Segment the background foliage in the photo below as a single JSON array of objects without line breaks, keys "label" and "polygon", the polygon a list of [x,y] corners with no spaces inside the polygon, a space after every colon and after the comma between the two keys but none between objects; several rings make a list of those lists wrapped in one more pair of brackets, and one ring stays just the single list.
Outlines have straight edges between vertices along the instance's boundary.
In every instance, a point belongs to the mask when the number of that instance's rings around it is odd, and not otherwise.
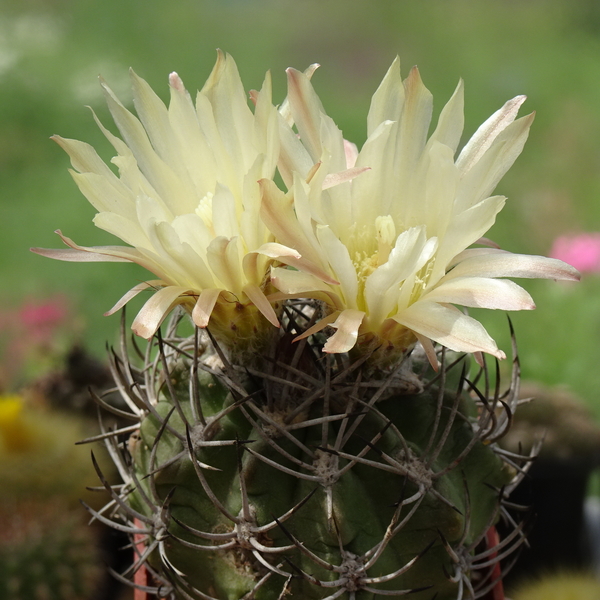
[{"label": "background foliage", "polygon": [[[136,266],[120,264],[64,264],[28,253],[29,246],[58,247],[61,241],[51,232],[58,228],[84,245],[113,243],[110,236],[92,226],[93,211],[67,174],[68,157],[47,138],[55,133],[93,143],[107,160],[112,154],[84,105],[91,105],[106,125],[111,126],[96,77],[101,73],[126,104],[130,99],[127,69],[132,66],[164,98],[168,97],[167,74],[175,69],[192,92],[203,84],[213,64],[217,46],[234,55],[247,88],[260,86],[265,70],[273,70],[276,99],[283,100],[286,66],[302,68],[315,61],[323,65],[313,80],[327,108],[349,139],[361,144],[364,140],[369,98],[396,54],[400,55],[405,75],[417,63],[440,111],[461,76],[466,82],[466,136],[511,96],[527,93],[526,110],[538,112],[526,150],[497,189],[510,200],[489,236],[511,251],[547,255],[553,239],[561,233],[600,230],[600,5],[594,0],[424,0],[177,0],[0,0],[0,277],[0,306],[5,307],[66,292],[79,320],[77,330],[91,350],[101,356],[106,342],[114,343],[119,318],[101,316],[135,281],[147,278]],[[525,283],[540,307],[534,314],[514,314],[524,374],[527,378],[568,385],[586,399],[600,417],[600,370],[597,366],[600,340],[600,275],[588,275],[577,287],[543,282]],[[507,351],[509,347],[505,315],[488,313],[479,316]]]}]

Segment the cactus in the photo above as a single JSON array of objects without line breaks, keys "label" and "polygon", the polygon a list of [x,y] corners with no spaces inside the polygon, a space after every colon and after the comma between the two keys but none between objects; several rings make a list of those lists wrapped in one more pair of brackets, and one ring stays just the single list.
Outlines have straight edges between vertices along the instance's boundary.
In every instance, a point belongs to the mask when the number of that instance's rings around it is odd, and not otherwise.
[{"label": "cactus", "polygon": [[84,483],[93,477],[86,452],[74,445],[85,430],[83,424],[72,416],[32,407],[20,395],[0,396],[0,480],[3,485],[0,506],[0,597],[7,600],[79,600],[93,597],[104,577],[98,542],[98,529],[88,527],[82,514],[76,510]]},{"label": "cactus", "polygon": [[[521,543],[523,535],[519,526],[496,548],[487,544],[489,530],[500,517],[512,521],[504,500],[524,472],[494,442],[506,431],[518,391],[518,360],[514,364],[510,389],[502,399],[496,386],[491,393],[487,370],[483,372],[483,392],[469,378],[468,358],[442,349],[437,374],[417,351],[391,367],[374,371],[364,359],[323,355],[319,334],[292,346],[291,338],[303,329],[314,309],[313,305],[286,306],[286,327],[272,337],[264,353],[243,364],[233,363],[213,337],[197,329],[190,336],[177,332],[186,325],[178,314],[148,345],[143,366],[137,369],[124,358],[113,358],[113,373],[130,411],[131,425],[121,430],[106,429],[103,435],[124,479],[120,488],[111,487],[98,467],[98,472],[112,497],[108,509],[95,514],[97,518],[129,532],[138,541],[134,572],[144,564],[155,579],[157,597],[234,599],[321,598],[373,598],[379,594],[397,596],[411,592],[416,599],[483,597],[496,584],[495,565]],[[127,454],[119,441],[128,433]],[[114,412],[100,397],[96,400]]]},{"label": "cactus", "polygon": [[[33,249],[40,254],[58,260],[136,262],[157,276],[132,287],[107,314],[113,314],[140,292],[153,291],[131,324],[135,334],[149,341],[141,366],[130,361],[124,332],[121,352],[112,358],[113,377],[128,409],[96,396],[100,405],[129,424],[107,428],[92,440],[104,439],[124,481],[113,486],[96,464],[98,475],[112,499],[94,517],[132,535],[136,558],[122,578],[159,597],[229,600],[328,599],[364,600],[411,593],[418,600],[477,598],[500,594],[500,564],[524,538],[509,509],[508,495],[524,472],[528,458],[498,448],[495,442],[507,432],[517,403],[519,368],[515,358],[507,392],[496,373],[489,373],[483,355],[507,357],[481,324],[454,306],[510,310],[534,309],[532,297],[507,277],[577,280],[577,271],[559,260],[504,252],[484,238],[506,198],[489,195],[523,148],[534,115],[516,118],[525,96],[514,97],[487,119],[457,155],[463,124],[463,87],[461,82],[431,129],[432,98],[415,67],[404,81],[396,59],[373,97],[367,120],[367,140],[359,152],[328,116],[310,81],[315,64],[304,73],[288,68],[288,95],[278,108],[272,102],[270,74],[251,96],[255,109],[250,110],[234,59],[219,51],[215,67],[194,102],[176,72],[169,76],[171,98],[168,108],[138,75],[131,73],[136,118],[102,81],[107,104],[123,140],[98,123],[117,154],[113,159],[118,175],[86,143],[55,137],[71,158],[73,179],[98,212],[94,223],[131,245],[86,247],[59,233],[68,250]],[[514,527],[500,542],[494,526],[502,518]],[[481,371],[466,358],[473,353]]]},{"label": "cactus", "polygon": [[81,495],[82,485],[93,482],[93,475],[87,454],[82,448],[76,448],[75,443],[85,434],[86,428],[84,422],[71,415],[33,407],[18,395],[0,396],[0,480],[3,484],[3,494],[0,504],[4,501],[19,502],[23,499],[34,498],[45,500],[59,497],[66,507],[75,503]]},{"label": "cactus", "polygon": [[87,526],[78,513],[66,510],[62,503],[36,500],[11,505],[4,502],[0,508],[0,515],[3,525],[0,535],[0,597],[6,600],[79,600],[92,597],[98,589],[103,573],[95,530]]}]

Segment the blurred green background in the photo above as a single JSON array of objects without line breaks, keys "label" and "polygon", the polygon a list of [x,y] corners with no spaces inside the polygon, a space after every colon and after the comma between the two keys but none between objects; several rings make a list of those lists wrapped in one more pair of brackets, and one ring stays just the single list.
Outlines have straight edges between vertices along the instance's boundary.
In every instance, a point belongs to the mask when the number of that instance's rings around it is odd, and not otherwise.
[{"label": "blurred green background", "polygon": [[[68,158],[48,137],[55,133],[91,142],[107,160],[113,155],[85,105],[92,106],[105,124],[111,126],[96,77],[101,74],[127,105],[130,98],[127,68],[132,67],[165,99],[168,95],[167,74],[176,69],[191,92],[202,86],[215,60],[216,47],[233,54],[247,88],[259,87],[268,68],[274,75],[275,99],[284,99],[285,67],[303,68],[316,61],[323,66],[312,79],[326,107],[351,141],[364,142],[369,99],[394,57],[400,55],[405,75],[417,63],[440,111],[461,77],[466,81],[466,136],[510,97],[527,93],[526,111],[538,111],[526,150],[496,190],[510,199],[489,237],[513,252],[547,254],[554,238],[563,233],[600,230],[600,4],[593,0],[203,0],[0,0],[0,267],[1,271],[0,308],[67,293],[87,348],[102,356],[106,342],[114,344],[119,316],[101,316],[135,282],[146,278],[145,272],[129,264],[64,264],[29,253],[29,246],[61,247],[55,228],[87,246],[115,242],[92,224],[93,211],[67,174]],[[525,377],[569,386],[587,400],[600,419],[600,275],[591,274],[576,286],[542,282],[524,282],[539,305],[536,312],[513,314]],[[510,348],[505,315],[488,312],[478,315],[506,351]],[[141,303],[132,306],[130,319]]]}]

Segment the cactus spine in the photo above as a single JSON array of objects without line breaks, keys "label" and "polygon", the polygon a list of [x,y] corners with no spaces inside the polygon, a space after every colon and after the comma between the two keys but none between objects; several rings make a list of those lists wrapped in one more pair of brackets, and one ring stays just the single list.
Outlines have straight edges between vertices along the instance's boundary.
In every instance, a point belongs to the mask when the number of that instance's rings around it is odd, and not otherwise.
[{"label": "cactus spine", "polygon": [[228,357],[215,339],[197,329],[187,336],[179,331],[188,325],[180,313],[172,317],[165,331],[149,343],[142,368],[134,368],[124,356],[113,360],[113,373],[130,413],[107,407],[133,423],[121,429],[105,429],[104,438],[124,480],[120,487],[111,486],[98,471],[111,495],[110,506],[96,517],[130,533],[136,542],[136,559],[127,576],[143,567],[153,576],[155,586],[145,586],[159,597],[216,599],[349,598],[359,600],[411,593],[415,599],[483,598],[497,583],[497,563],[523,541],[520,526],[495,547],[488,544],[490,529],[499,518],[513,522],[504,501],[522,475],[521,457],[498,449],[495,442],[508,428],[518,389],[518,360],[514,361],[510,389],[503,398],[485,368],[479,372],[477,385],[469,380],[468,358],[440,349],[440,370],[436,374],[416,351],[384,369],[373,368],[368,360],[322,354],[319,335],[292,345],[291,338],[307,326],[315,306],[296,302],[285,307],[285,327],[272,338],[261,355]]}]

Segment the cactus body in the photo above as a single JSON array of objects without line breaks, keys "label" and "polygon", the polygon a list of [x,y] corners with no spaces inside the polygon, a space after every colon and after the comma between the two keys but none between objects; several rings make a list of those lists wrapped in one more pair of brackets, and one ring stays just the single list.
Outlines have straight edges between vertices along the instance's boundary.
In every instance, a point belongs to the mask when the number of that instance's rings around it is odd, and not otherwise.
[{"label": "cactus body", "polygon": [[496,584],[495,563],[522,540],[519,529],[496,549],[486,544],[488,530],[506,512],[501,503],[519,476],[493,442],[507,427],[506,407],[513,403],[518,375],[516,365],[512,389],[502,404],[498,392],[475,393],[467,383],[465,359],[441,352],[441,368],[437,374],[415,354],[384,368],[347,356],[337,360],[322,354],[319,339],[291,344],[292,320],[286,332],[277,335],[261,356],[225,357],[197,332],[189,338],[178,335],[174,318],[163,339],[158,337],[148,350],[142,382],[130,366],[115,360],[113,370],[138,425],[127,428],[129,458],[123,456],[116,431],[105,434],[125,480],[119,491],[111,490],[117,510],[112,516],[138,540],[135,570],[146,562],[159,597],[276,600],[280,598],[314,599],[331,598],[372,599],[381,595],[444,599],[482,597]]},{"label": "cactus body", "polygon": [[6,600],[79,600],[93,597],[99,586],[102,576],[102,571],[95,530],[87,527],[78,514],[66,512],[60,503],[36,500],[18,504],[10,507],[4,504],[0,515],[4,524],[0,536],[0,597]]}]

